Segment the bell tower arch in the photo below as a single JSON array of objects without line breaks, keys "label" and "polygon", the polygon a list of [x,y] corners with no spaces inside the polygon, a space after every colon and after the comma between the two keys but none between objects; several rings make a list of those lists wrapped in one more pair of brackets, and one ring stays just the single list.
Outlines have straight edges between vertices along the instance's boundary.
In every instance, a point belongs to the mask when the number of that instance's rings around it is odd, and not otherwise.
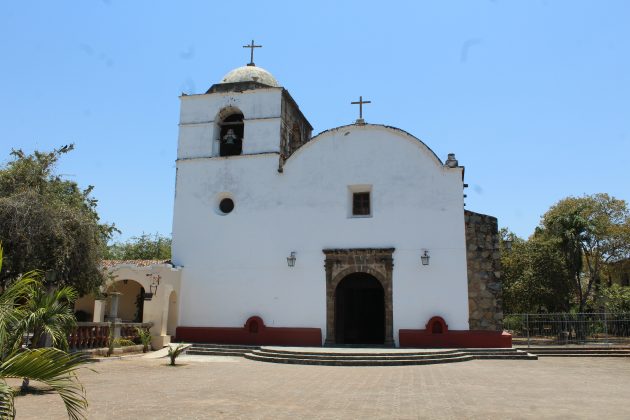
[{"label": "bell tower arch", "polygon": [[242,154],[244,133],[244,116],[240,109],[233,107],[226,107],[220,111],[217,117],[217,126],[215,129],[218,135],[217,141],[219,146],[219,156],[232,156]]}]

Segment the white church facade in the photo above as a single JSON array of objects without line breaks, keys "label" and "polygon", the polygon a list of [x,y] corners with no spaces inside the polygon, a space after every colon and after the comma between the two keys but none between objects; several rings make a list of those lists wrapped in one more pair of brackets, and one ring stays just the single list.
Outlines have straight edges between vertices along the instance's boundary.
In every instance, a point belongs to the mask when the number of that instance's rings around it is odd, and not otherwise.
[{"label": "white church facade", "polygon": [[204,94],[182,95],[176,167],[172,253],[172,261],[110,261],[103,264],[110,280],[103,290],[104,301],[88,295],[77,302],[75,310],[97,327],[105,321],[127,324],[151,322],[154,348],[174,340],[190,342],[228,344],[319,346],[326,345],[375,345],[409,347],[511,347],[511,336],[503,331],[498,231],[496,218],[464,210],[464,169],[451,153],[443,162],[423,141],[398,128],[366,123],[361,116],[355,123],[331,129],[312,137],[312,127],[287,90],[281,86],[270,73],[252,63],[233,70]]},{"label": "white church facade", "polygon": [[233,70],[204,94],[182,95],[177,156],[173,229],[172,264],[177,273],[176,332],[177,340],[192,342],[285,345],[370,345],[440,347],[510,347],[511,337],[502,331],[497,227],[495,218],[464,211],[464,169],[451,154],[444,162],[422,141],[399,128],[365,123],[362,118],[351,124],[327,130],[313,137],[312,127],[286,89],[268,72],[252,64]]}]

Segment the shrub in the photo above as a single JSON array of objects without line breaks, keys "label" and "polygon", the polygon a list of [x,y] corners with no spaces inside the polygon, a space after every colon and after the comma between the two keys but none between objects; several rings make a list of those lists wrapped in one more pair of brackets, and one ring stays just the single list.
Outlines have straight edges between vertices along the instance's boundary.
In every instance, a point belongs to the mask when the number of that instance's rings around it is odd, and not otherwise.
[{"label": "shrub", "polygon": [[168,355],[170,359],[170,365],[175,367],[176,363],[176,359],[185,349],[185,344],[181,343],[175,347],[169,346]]}]

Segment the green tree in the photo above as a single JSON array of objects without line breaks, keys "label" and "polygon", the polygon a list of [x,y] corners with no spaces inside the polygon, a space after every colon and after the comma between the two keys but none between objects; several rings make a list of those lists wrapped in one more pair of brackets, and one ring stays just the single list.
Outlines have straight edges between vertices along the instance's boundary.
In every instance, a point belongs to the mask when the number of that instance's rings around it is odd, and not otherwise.
[{"label": "green tree", "polygon": [[606,312],[618,313],[622,312],[626,312],[630,313],[630,287],[613,284],[613,285],[606,287],[602,287],[600,300],[605,308]]},{"label": "green tree", "polygon": [[115,243],[109,246],[106,255],[106,259],[119,260],[136,260],[140,259],[149,260],[166,260],[171,258],[171,238],[163,236],[157,233],[153,235],[144,233],[138,237],[132,237],[129,241],[122,243]]},{"label": "green tree", "polygon": [[593,293],[599,291],[603,274],[609,264],[630,257],[630,212],[625,201],[601,193],[579,197],[569,197],[560,201],[549,209],[542,218],[541,225],[537,233],[556,244],[562,254],[565,266],[572,280],[574,289],[577,293],[578,311],[583,312]]},{"label": "green tree", "polygon": [[36,348],[41,347],[46,338],[50,337],[52,346],[65,350],[69,349],[67,338],[69,330],[77,325],[74,315],[74,303],[78,296],[77,291],[70,286],[66,286],[59,289],[47,291],[42,287],[33,287],[27,296],[21,308],[24,315],[22,319],[16,326],[16,331],[21,335],[28,334],[32,337],[28,348]]},{"label": "green tree", "polygon": [[65,405],[69,418],[74,419],[86,418],[86,411],[88,404],[83,387],[76,376],[76,370],[87,362],[85,355],[79,353],[69,354],[61,350],[53,348],[41,348],[32,350],[28,349],[20,352],[13,352],[0,363],[0,419],[10,419],[15,418],[14,398],[15,391],[7,383],[5,378],[22,378],[26,377],[46,384],[59,394]]},{"label": "green tree", "polygon": [[[73,419],[86,418],[87,401],[84,390],[76,375],[76,370],[87,362],[86,357],[81,354],[70,354],[55,348],[21,349],[22,335],[16,332],[28,316],[29,311],[25,309],[24,303],[32,295],[34,290],[42,289],[43,285],[36,279],[36,272],[30,272],[21,276],[5,288],[0,294],[0,419],[9,419],[15,417],[14,397],[15,393],[14,389],[6,383],[6,378],[27,378],[47,384],[60,395],[65,405],[69,417]],[[0,273],[2,268],[2,247],[0,247]]]},{"label": "green tree", "polygon": [[[34,285],[23,298],[20,308],[22,313],[22,318],[14,325],[15,343],[21,343],[21,338],[25,336],[31,337],[27,347],[33,349],[46,346],[46,341],[50,338],[52,346],[64,350],[68,350],[67,336],[71,328],[77,325],[74,313],[74,303],[78,296],[76,290],[69,286],[48,291],[41,285]],[[23,379],[22,390],[26,391],[30,385],[27,377]]]},{"label": "green tree", "polygon": [[509,240],[511,244],[510,250],[504,245],[501,260],[503,269],[503,294],[504,312],[511,313],[561,312],[569,310],[572,284],[564,265],[564,261],[556,245],[540,235],[534,235],[527,240],[519,238],[503,229],[502,234],[504,244]]},{"label": "green tree", "polygon": [[82,189],[75,183],[55,174],[55,168],[61,156],[73,150],[73,144],[48,152],[35,151],[32,155],[19,150],[12,150],[10,162],[0,169],[0,238],[7,250],[5,257],[5,270],[0,275],[0,291],[22,274],[37,268],[45,273],[45,284],[59,286],[72,285],[81,295],[97,290],[106,278],[99,267],[105,245],[115,230],[114,225],[101,224],[96,209],[98,201],[91,196],[92,186]]}]

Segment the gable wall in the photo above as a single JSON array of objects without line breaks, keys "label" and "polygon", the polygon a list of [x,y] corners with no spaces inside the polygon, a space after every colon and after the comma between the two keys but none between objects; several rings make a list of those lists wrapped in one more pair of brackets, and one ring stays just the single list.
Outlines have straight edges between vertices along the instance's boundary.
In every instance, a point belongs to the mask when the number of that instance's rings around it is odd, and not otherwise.
[{"label": "gable wall", "polygon": [[[349,126],[320,136],[297,150],[286,162],[283,173],[278,172],[278,157],[274,154],[179,160],[173,231],[173,263],[183,266],[180,326],[241,327],[250,316],[260,316],[269,327],[312,327],[326,333],[326,281],[323,249],[394,248],[392,282],[394,340],[400,328],[422,328],[432,316],[442,316],[453,330],[468,330],[468,299],[464,226],[462,168],[447,168],[419,141],[399,131],[376,126]],[[372,185],[373,216],[366,218],[349,218],[350,185]],[[235,209],[228,215],[219,215],[216,210],[218,199],[225,192],[234,197]],[[420,255],[425,248],[431,252],[431,265],[421,266]],[[296,267],[288,268],[286,258],[292,250],[297,252]]]}]

